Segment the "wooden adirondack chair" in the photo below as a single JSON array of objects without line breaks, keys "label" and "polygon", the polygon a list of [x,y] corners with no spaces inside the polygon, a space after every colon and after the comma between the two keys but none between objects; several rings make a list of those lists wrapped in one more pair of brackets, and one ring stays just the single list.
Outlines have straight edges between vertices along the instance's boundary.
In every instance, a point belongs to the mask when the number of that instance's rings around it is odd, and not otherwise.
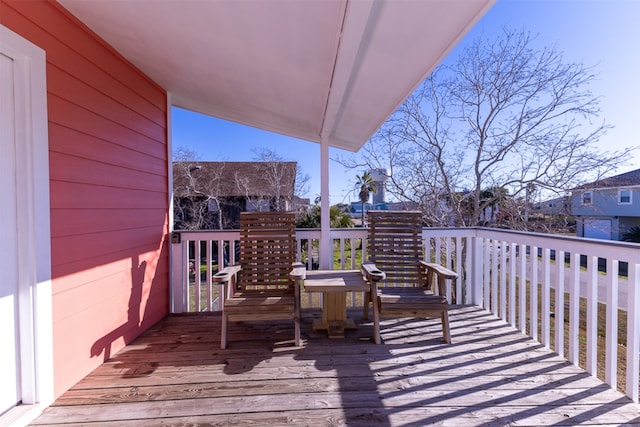
[{"label": "wooden adirondack chair", "polygon": [[[445,279],[455,279],[458,274],[442,266],[425,261],[422,240],[422,217],[420,212],[398,211],[369,211],[367,215],[369,223],[368,240],[369,262],[363,263],[363,272],[371,284],[375,284],[365,298],[364,317],[368,318],[368,304],[372,301],[374,310],[374,342],[381,343],[379,318],[420,317],[441,317],[444,342],[451,343],[448,315],[449,304],[446,298]],[[438,295],[434,294],[432,288],[434,276],[438,278]],[[370,294],[375,290],[375,295]]]},{"label": "wooden adirondack chair", "polygon": [[289,275],[294,268],[298,270],[304,267],[296,261],[295,212],[243,212],[240,216],[240,245],[239,264],[225,268],[213,276],[214,280],[225,285],[222,314],[221,348],[226,349],[228,321],[264,321],[290,319],[294,320],[295,336],[295,345],[300,347],[300,285]]}]

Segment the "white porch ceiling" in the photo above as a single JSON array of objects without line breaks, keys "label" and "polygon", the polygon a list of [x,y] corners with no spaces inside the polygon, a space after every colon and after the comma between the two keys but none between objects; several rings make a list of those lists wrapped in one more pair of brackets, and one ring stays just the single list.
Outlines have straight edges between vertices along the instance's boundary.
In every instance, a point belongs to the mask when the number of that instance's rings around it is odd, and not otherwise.
[{"label": "white porch ceiling", "polygon": [[357,151],[493,4],[494,0],[141,0],[58,0],[62,5],[171,94],[173,105],[228,120],[314,142],[328,141],[329,145],[351,151]]}]

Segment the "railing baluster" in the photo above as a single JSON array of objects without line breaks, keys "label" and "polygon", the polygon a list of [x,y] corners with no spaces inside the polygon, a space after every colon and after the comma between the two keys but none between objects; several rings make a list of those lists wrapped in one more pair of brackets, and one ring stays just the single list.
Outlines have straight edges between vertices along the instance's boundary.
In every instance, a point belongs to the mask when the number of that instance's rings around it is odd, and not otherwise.
[{"label": "railing baluster", "polygon": [[626,373],[626,395],[632,399],[635,403],[639,403],[640,353],[640,262],[632,263],[630,261],[628,269],[628,278],[627,319],[627,351],[626,360],[627,364]]},{"label": "railing baluster", "polygon": [[362,262],[363,262],[368,258],[367,245],[368,244],[367,241],[366,237],[362,237]]},{"label": "railing baluster", "polygon": [[575,365],[578,366],[579,362],[579,352],[580,348],[579,337],[580,309],[580,275],[581,271],[580,267],[581,253],[572,253],[570,270],[571,269],[570,293],[569,298],[569,351],[568,360]]},{"label": "railing baluster", "polygon": [[171,278],[172,286],[170,297],[170,308],[172,313],[180,313],[184,312],[184,291],[187,287],[188,281],[188,261],[184,253],[189,251],[185,250],[186,241],[183,240],[179,243],[172,243],[170,255]]},{"label": "railing baluster", "polygon": [[586,338],[587,342],[586,357],[586,371],[595,376],[597,372],[597,330],[598,302],[597,298],[598,268],[598,256],[590,256],[587,268],[588,273],[587,286],[587,321]]},{"label": "railing baluster", "polygon": [[499,250],[499,268],[500,276],[499,274],[500,297],[500,316],[503,321],[508,322],[507,313],[507,305],[508,303],[506,282],[507,278],[507,265],[506,260],[507,256],[506,247],[506,241],[500,241]]},{"label": "railing baluster", "polygon": [[[468,304],[469,300],[469,292],[465,292],[463,289],[463,283],[465,280],[465,270],[468,274],[469,270],[464,268],[463,267],[463,260],[462,252],[463,248],[462,237],[458,237],[455,241],[455,257],[456,261],[455,266],[455,271],[458,272],[458,277],[456,280],[456,304]],[[466,256],[464,259],[469,259]]]},{"label": "railing baluster", "polygon": [[493,239],[492,238],[491,243],[492,252],[491,250],[491,301],[492,299],[491,308],[492,312],[495,316],[499,316],[499,304],[500,298],[498,288],[498,280],[499,276],[498,267],[498,245],[497,240]]},{"label": "railing baluster", "polygon": [[[446,252],[445,257],[446,261],[445,265],[447,268],[451,268],[451,259],[452,247],[451,249],[452,240],[450,236],[445,239],[445,250]],[[448,301],[452,302],[452,283],[451,279],[446,279],[447,283],[445,288],[446,290],[446,297]]]},{"label": "railing baluster", "polygon": [[482,264],[483,269],[484,299],[484,304],[483,308],[487,310],[491,310],[491,301],[492,297],[491,290],[491,266],[490,262],[491,258],[491,239],[483,239],[484,249],[484,258]]},{"label": "railing baluster", "polygon": [[543,345],[548,348],[550,347],[550,284],[551,270],[550,249],[546,246],[543,251],[543,279],[542,284],[541,307],[541,324],[542,328],[541,335],[541,340]]},{"label": "railing baluster", "polygon": [[201,312],[201,240],[195,240],[194,243],[194,304],[195,312]]},{"label": "railing baluster", "polygon": [[472,252],[473,260],[469,269],[471,277],[471,284],[473,287],[473,293],[471,302],[481,307],[486,308],[486,304],[485,300],[487,293],[484,286],[483,275],[484,267],[486,258],[483,258],[485,254],[483,242],[484,238],[477,236],[473,236],[471,239],[467,238],[467,242],[471,241],[468,249],[473,248]]},{"label": "railing baluster", "polygon": [[527,266],[526,245],[521,243],[519,253],[520,263],[519,286],[519,328],[522,333],[526,333],[527,321],[527,313],[526,309],[527,305],[527,279],[526,268]]},{"label": "railing baluster", "polygon": [[509,322],[514,328],[517,327],[516,312],[516,261],[516,249],[517,245],[514,243],[509,243],[509,278],[508,282],[509,288],[508,292],[509,298]]},{"label": "railing baluster", "polygon": [[300,239],[300,241],[305,240],[307,243],[307,248],[306,257],[307,261],[306,268],[311,271],[313,262],[312,255],[312,246],[313,242],[312,239],[308,238],[309,239]]},{"label": "railing baluster", "polygon": [[556,251],[557,277],[555,292],[555,316],[554,320],[555,330],[555,351],[562,357],[564,357],[564,311],[565,289],[564,283],[565,281],[565,251]]},{"label": "railing baluster", "polygon": [[618,331],[618,271],[619,261],[608,256],[606,266],[606,281],[607,285],[606,300],[606,322],[605,345],[606,349],[605,366],[605,381],[615,390],[617,386]]},{"label": "railing baluster", "polygon": [[235,247],[236,249],[236,242],[235,240],[231,240],[230,242],[229,240],[229,265],[233,265],[237,263],[236,257],[235,256],[236,252]]},{"label": "railing baluster", "polygon": [[531,262],[530,298],[530,335],[534,340],[539,340],[538,335],[538,269],[539,265],[538,260],[538,246],[531,246],[530,258]]},{"label": "railing baluster", "polygon": [[356,253],[356,239],[354,238],[350,238],[350,248],[351,260],[351,264],[350,268],[352,269],[356,269],[357,264]]},{"label": "railing baluster", "polygon": [[212,268],[212,240],[205,240],[206,271],[206,286],[207,304],[207,308],[209,312],[214,311],[213,305],[212,278],[213,273]]},{"label": "railing baluster", "polygon": [[[436,237],[435,240],[435,258],[434,262],[438,264],[442,264],[442,237]],[[439,294],[438,278],[435,279],[434,287],[433,289],[435,294]]]}]

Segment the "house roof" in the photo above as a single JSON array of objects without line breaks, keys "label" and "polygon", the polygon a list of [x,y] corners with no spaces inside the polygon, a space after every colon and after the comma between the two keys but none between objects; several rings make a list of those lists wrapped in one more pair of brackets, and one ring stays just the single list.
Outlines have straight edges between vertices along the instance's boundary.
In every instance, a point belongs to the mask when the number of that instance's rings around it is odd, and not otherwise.
[{"label": "house roof", "polygon": [[199,0],[148,1],[129,0],[57,0],[67,9],[143,72],[169,92],[172,105],[313,142],[328,141],[329,145],[356,152],[485,13],[496,0],[432,1],[373,0],[246,1],[228,0],[203,1]]},{"label": "house roof", "polygon": [[251,197],[268,198],[277,196],[289,199],[293,199],[297,162],[199,162],[173,162],[173,175],[174,193],[177,197],[197,194],[198,192],[219,197]]},{"label": "house roof", "polygon": [[590,183],[584,184],[575,188],[577,190],[581,189],[602,188],[621,187],[636,186],[640,185],[640,169],[632,171],[595,181]]}]

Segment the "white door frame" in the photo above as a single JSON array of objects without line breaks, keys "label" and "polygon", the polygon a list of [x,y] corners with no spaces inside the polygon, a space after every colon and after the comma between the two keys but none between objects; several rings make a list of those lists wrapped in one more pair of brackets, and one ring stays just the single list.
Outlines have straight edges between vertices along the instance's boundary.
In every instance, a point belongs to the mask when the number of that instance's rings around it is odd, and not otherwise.
[{"label": "white door frame", "polygon": [[19,240],[17,244],[19,259],[18,271],[19,279],[19,321],[22,405],[7,413],[0,420],[1,425],[7,418],[18,424],[26,424],[54,400],[52,309],[50,208],[49,189],[49,160],[46,80],[46,59],[44,50],[0,24],[0,51],[14,61],[15,124],[16,147],[17,193],[19,210],[18,229]]}]

